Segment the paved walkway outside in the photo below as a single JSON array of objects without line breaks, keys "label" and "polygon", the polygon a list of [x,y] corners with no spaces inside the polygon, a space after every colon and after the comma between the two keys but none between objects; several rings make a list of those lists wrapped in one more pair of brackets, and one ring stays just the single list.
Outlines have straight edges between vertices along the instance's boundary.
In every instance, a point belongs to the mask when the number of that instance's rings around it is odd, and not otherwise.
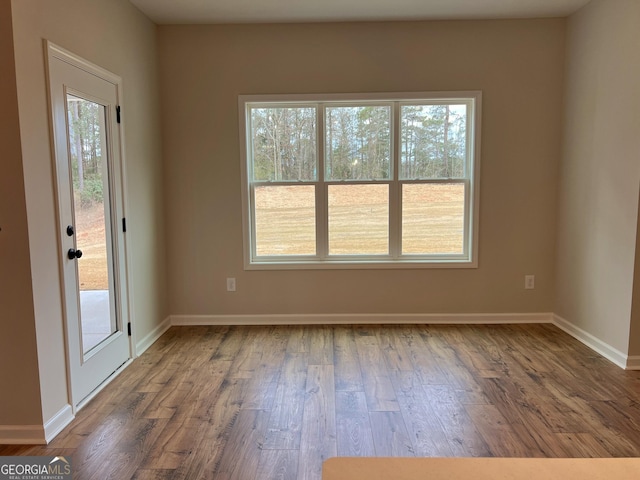
[{"label": "paved walkway outside", "polygon": [[112,333],[110,316],[109,293],[107,290],[93,290],[89,291],[81,291],[80,296],[82,316],[82,332],[84,351],[85,353],[105,339]]}]

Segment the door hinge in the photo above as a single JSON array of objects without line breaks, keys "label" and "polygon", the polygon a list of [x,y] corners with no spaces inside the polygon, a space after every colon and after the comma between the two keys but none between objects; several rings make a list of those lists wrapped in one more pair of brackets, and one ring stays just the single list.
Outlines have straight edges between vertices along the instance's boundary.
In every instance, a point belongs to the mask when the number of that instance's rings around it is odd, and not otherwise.
[{"label": "door hinge", "polygon": [[127,325],[128,336],[132,336],[131,322],[130,324],[130,321]]},{"label": "door hinge", "polygon": [[126,233],[127,231],[126,218],[122,218],[122,229],[123,233]]},{"label": "door hinge", "polygon": [[118,104],[116,107],[116,109],[117,123],[120,124],[121,122],[121,108]]}]

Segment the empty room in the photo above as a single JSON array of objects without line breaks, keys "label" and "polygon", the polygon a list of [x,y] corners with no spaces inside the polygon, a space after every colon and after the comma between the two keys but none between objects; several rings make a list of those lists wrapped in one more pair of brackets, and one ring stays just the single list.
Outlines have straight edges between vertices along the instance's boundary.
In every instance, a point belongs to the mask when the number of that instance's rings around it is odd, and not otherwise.
[{"label": "empty room", "polygon": [[[425,472],[493,478],[496,471],[537,471],[542,477],[592,474],[624,479],[640,455],[640,61],[640,3],[635,0],[534,0],[322,1],[0,0],[0,94],[4,111],[0,121],[0,463],[22,457],[47,459],[79,479],[261,479],[424,478]],[[595,468],[587,459],[609,459]]]}]

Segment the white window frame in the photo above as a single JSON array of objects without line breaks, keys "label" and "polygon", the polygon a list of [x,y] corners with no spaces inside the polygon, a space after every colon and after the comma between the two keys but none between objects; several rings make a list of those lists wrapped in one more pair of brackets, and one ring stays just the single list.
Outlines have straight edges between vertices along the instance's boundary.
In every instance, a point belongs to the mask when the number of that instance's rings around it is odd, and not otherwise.
[{"label": "white window frame", "polygon": [[[332,269],[478,268],[479,194],[482,91],[453,91],[448,92],[373,93],[367,94],[240,95],[238,99],[242,197],[244,270]],[[400,136],[400,109],[401,105],[434,104],[455,104],[467,104],[467,174],[464,179],[445,179],[399,180]],[[371,105],[391,105],[390,134],[391,179],[364,181],[341,181],[325,180],[324,156],[325,142],[324,108],[328,106],[344,105],[359,106],[364,103]],[[317,178],[313,181],[285,181],[253,182],[249,164],[252,140],[250,136],[248,117],[249,109],[256,106],[267,107],[317,106],[316,137],[316,152]],[[463,254],[437,254],[421,255],[401,254],[401,185],[412,183],[434,184],[441,183],[464,183],[466,190],[464,212],[465,229]],[[327,196],[328,186],[336,184],[388,184],[390,189],[389,200],[389,255],[328,255],[328,229]],[[316,255],[294,255],[260,256],[256,255],[254,203],[253,194],[255,185],[315,185],[316,195]]]}]

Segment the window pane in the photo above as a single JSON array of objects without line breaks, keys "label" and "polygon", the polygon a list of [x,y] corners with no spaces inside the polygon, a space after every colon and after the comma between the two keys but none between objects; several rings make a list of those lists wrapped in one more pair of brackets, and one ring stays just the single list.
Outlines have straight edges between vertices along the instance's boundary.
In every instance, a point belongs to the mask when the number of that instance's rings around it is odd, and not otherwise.
[{"label": "window pane", "polygon": [[258,181],[283,181],[316,180],[316,107],[288,107],[286,108],[251,108],[250,113],[252,149],[252,162],[253,180]]},{"label": "window pane", "polygon": [[301,185],[299,186],[261,186],[255,188],[255,216],[256,252],[257,256],[282,255],[316,255],[315,210],[315,185]]},{"label": "window pane", "polygon": [[461,178],[465,178],[466,151],[467,105],[413,105],[401,107],[401,154],[400,179]]},{"label": "window pane", "polygon": [[389,238],[388,234],[389,226],[389,195],[388,185],[332,185],[328,186],[329,255],[335,255],[388,254]]},{"label": "window pane", "polygon": [[464,245],[464,216],[465,188],[463,184],[402,184],[402,254],[462,254]]},{"label": "window pane", "polygon": [[326,107],[325,159],[326,180],[359,180],[390,179],[390,106],[345,106],[336,107]]}]

